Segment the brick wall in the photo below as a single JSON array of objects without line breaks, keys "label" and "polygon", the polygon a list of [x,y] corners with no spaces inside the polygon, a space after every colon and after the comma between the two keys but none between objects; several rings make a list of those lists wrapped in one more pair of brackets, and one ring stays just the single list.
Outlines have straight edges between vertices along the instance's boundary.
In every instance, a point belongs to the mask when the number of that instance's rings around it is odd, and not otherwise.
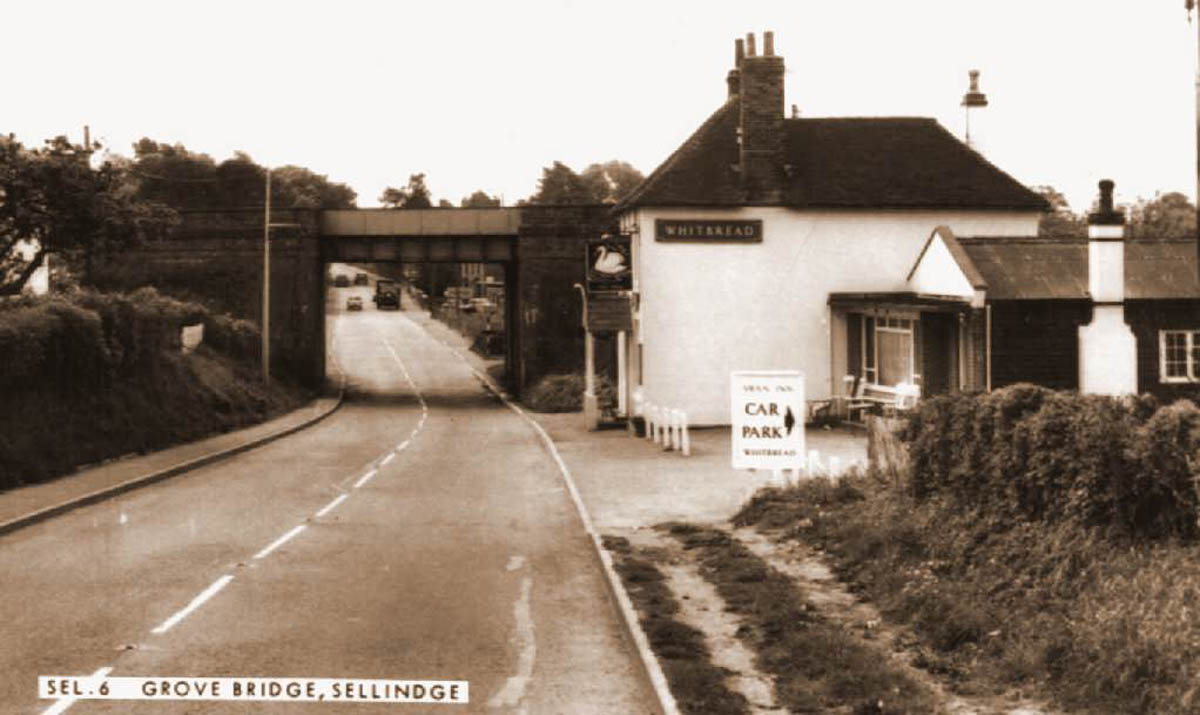
[{"label": "brick wall", "polygon": [[[261,294],[263,215],[258,209],[182,213],[182,224],[167,240],[151,243],[98,264],[94,281],[100,289],[126,291],[149,285],[167,294],[204,303],[212,308],[259,323],[261,315]],[[272,223],[298,224],[294,227],[273,229],[271,273],[271,329],[273,370],[286,372],[311,388],[319,387],[324,375],[324,300],[322,267],[318,252],[318,214],[315,210],[272,210]]]},{"label": "brick wall", "polygon": [[[532,206],[523,209],[517,247],[516,287],[517,374],[511,377],[518,392],[528,388],[545,374],[582,372],[584,353],[584,335],[581,325],[581,297],[574,285],[585,281],[586,240],[617,230],[608,206]],[[597,340],[597,371],[614,375],[611,365],[615,360],[614,339]]]}]

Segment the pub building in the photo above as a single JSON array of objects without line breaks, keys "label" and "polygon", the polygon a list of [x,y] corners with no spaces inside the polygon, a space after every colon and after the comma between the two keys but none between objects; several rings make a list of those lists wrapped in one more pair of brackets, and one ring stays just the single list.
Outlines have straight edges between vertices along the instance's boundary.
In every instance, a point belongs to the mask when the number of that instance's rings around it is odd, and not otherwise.
[{"label": "pub building", "polygon": [[[730,373],[745,370],[799,370],[805,375],[808,406],[842,405],[865,388],[900,389],[925,397],[949,391],[981,391],[1021,381],[1109,394],[1143,391],[1174,395],[1200,378],[1200,291],[1192,242],[1125,242],[1121,215],[1111,208],[1111,182],[1090,227],[1090,241],[1037,238],[1039,216],[1050,207],[1042,199],[930,118],[905,117],[784,117],[784,64],[766,31],[760,55],[754,34],[735,42],[735,67],[727,74],[728,99],[616,208],[621,232],[631,240],[632,330],[623,340],[618,390],[633,417],[646,402],[686,411],[695,426],[730,423]],[[964,106],[986,106],[974,72]]]}]

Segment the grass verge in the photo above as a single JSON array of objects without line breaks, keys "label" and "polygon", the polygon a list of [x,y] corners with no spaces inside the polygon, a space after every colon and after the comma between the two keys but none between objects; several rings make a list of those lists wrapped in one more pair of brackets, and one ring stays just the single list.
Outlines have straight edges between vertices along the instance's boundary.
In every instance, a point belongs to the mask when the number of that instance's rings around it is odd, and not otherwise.
[{"label": "grass verge", "polygon": [[699,550],[702,575],[714,585],[730,611],[742,617],[745,625],[739,635],[756,651],[758,669],[775,677],[776,701],[791,712],[810,713],[829,711],[892,714],[932,712],[934,701],[932,693],[840,626],[825,621],[810,607],[795,584],[725,532],[713,528],[677,523],[661,525],[687,549]]},{"label": "grass verge", "polygon": [[603,544],[614,557],[614,567],[638,613],[640,623],[667,679],[680,710],[685,713],[721,715],[742,715],[749,712],[748,704],[743,696],[730,690],[725,682],[729,672],[713,665],[702,632],[675,619],[680,606],[666,584],[664,576],[644,551],[636,549],[623,537],[603,536]]},{"label": "grass verge", "polygon": [[1193,616],[1200,600],[1200,549],[1170,542],[1136,545],[1107,539],[1099,532],[1068,523],[1001,521],[965,511],[960,504],[939,499],[913,500],[900,489],[859,476],[836,485],[818,479],[793,488],[761,490],[734,518],[738,525],[753,525],[810,543],[832,555],[840,576],[875,602],[888,620],[909,624],[922,640],[924,667],[947,676],[960,692],[996,692],[1015,688],[1033,692],[1066,708],[1095,713],[1183,714],[1200,712],[1200,625]]}]

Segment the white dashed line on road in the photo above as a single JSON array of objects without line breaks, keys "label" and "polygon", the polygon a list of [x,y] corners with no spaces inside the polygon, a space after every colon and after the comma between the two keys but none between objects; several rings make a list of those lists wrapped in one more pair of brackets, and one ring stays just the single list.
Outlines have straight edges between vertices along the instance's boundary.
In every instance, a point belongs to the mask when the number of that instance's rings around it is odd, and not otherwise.
[{"label": "white dashed line on road", "polygon": [[253,556],[254,559],[262,559],[304,530],[307,526],[302,524],[295,527],[277,539],[262,550]]},{"label": "white dashed line on road", "polygon": [[384,457],[380,462],[380,466],[385,466],[391,462],[395,457],[395,453],[391,452]]},{"label": "white dashed line on road", "polygon": [[315,517],[319,518],[324,516],[338,506],[343,501],[348,498],[348,494],[342,494],[336,498],[316,513]]},{"label": "white dashed line on road", "polygon": [[165,633],[225,587],[234,577],[230,575],[224,575],[218,579],[206,589],[198,595],[183,609],[173,615],[151,631],[156,634]]},{"label": "white dashed line on road", "polygon": [[376,470],[370,470],[360,477],[354,484],[354,488],[360,488],[373,478],[377,474]]},{"label": "white dashed line on road", "polygon": [[408,447],[410,440],[405,440],[397,445],[396,452],[401,451]]}]

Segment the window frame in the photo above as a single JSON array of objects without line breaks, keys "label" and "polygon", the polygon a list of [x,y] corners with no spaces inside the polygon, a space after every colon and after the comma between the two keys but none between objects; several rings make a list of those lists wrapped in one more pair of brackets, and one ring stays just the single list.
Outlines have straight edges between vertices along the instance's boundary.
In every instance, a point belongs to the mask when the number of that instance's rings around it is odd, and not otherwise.
[{"label": "window frame", "polygon": [[[1186,384],[1200,381],[1196,352],[1200,345],[1200,329],[1161,329],[1159,333],[1159,362],[1160,382],[1166,384]],[[1168,375],[1168,353],[1167,348],[1168,336],[1182,335],[1184,339],[1184,360],[1186,375]]]}]

